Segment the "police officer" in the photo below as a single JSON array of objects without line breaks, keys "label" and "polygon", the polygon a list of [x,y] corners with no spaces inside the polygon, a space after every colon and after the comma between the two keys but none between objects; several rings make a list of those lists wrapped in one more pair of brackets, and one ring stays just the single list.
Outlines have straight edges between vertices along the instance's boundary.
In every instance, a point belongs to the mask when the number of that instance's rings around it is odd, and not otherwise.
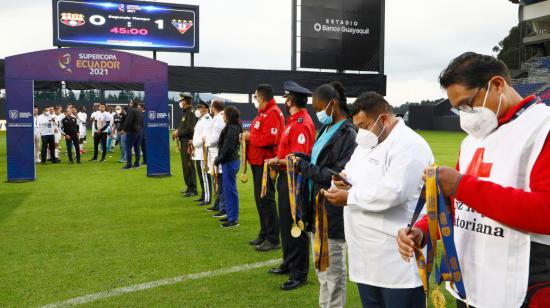
[{"label": "police officer", "polygon": [[284,290],[293,290],[306,283],[309,266],[308,236],[304,231],[296,238],[291,235],[294,221],[292,216],[289,195],[286,160],[287,155],[294,153],[301,153],[310,156],[315,139],[315,128],[313,122],[306,109],[308,95],[313,94],[309,90],[292,81],[286,81],[283,86],[285,93],[285,107],[290,115],[278,147],[276,157],[268,161],[268,166],[279,168],[279,175],[277,183],[280,229],[283,252],[283,262],[279,267],[271,269],[269,273],[281,275],[289,274],[289,279],[280,288]]},{"label": "police officer", "polygon": [[181,191],[185,197],[197,196],[197,189],[195,167],[192,161],[192,140],[197,119],[194,114],[194,110],[192,106],[193,96],[189,93],[181,93],[180,98],[179,105],[183,113],[178,129],[173,132],[172,137],[173,140],[179,140],[180,144],[180,153],[182,164],[182,168],[185,185],[187,186],[186,189]]},{"label": "police officer", "polygon": [[272,86],[265,84],[261,84],[257,86],[254,97],[258,114],[251,124],[250,132],[245,134],[245,138],[248,144],[247,149],[247,159],[251,166],[253,175],[255,200],[260,222],[260,230],[256,239],[250,241],[249,244],[256,246],[256,251],[267,251],[279,248],[279,225],[275,197],[275,183],[268,181],[266,196],[261,198],[262,181],[264,161],[272,158],[276,156],[276,150],[284,128],[284,116],[274,100]]}]

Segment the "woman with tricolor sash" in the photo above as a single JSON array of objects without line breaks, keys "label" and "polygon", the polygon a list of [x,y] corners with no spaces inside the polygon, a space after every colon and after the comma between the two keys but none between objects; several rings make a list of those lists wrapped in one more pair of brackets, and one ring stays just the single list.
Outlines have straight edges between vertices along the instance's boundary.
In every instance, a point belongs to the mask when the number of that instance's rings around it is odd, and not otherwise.
[{"label": "woman with tricolor sash", "polygon": [[[461,145],[457,168],[441,167],[427,169],[424,176],[426,183],[436,181],[442,199],[451,198],[451,205],[447,211],[440,201],[436,202],[440,212],[425,216],[411,228],[403,228],[398,233],[399,252],[405,261],[410,261],[425,244],[434,247],[436,239],[442,237],[449,262],[440,263],[440,268],[436,272],[436,280],[448,280],[447,289],[457,300],[457,307],[550,307],[550,108],[534,95],[523,98],[514,90],[509,70],[505,64],[494,57],[468,52],[454,59],[439,77],[441,86],[446,90],[452,106],[459,111],[461,128],[468,133]],[[427,192],[426,197],[437,195],[437,190],[432,189],[432,193]],[[428,274],[434,262],[427,259]],[[419,268],[422,273],[426,265],[419,261]],[[442,229],[441,224],[450,224],[452,228]]]},{"label": "woman with tricolor sash", "polygon": [[320,86],[313,94],[313,108],[320,123],[323,124],[312,150],[311,161],[300,159],[299,168],[304,178],[309,179],[310,193],[308,207],[312,209],[308,225],[314,234],[312,237],[313,245],[314,264],[320,287],[319,303],[320,307],[344,307],[346,300],[346,261],[347,251],[344,233],[343,211],[342,207],[336,207],[325,200],[321,191],[330,187],[332,178],[331,170],[335,172],[340,172],[349,160],[356,146],[356,130],[349,119],[350,113],[347,104],[343,86],[338,81]]}]

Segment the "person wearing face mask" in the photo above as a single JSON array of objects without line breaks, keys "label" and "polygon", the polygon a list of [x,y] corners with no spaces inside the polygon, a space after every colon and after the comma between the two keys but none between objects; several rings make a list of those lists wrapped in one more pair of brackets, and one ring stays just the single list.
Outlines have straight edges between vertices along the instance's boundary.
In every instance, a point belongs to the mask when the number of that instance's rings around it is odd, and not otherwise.
[{"label": "person wearing face mask", "polygon": [[181,93],[180,98],[179,105],[182,110],[182,117],[178,128],[172,134],[172,140],[178,140],[180,144],[180,154],[184,181],[186,188],[181,190],[181,193],[186,197],[192,197],[197,195],[196,173],[192,158],[192,141],[197,118],[194,114],[194,110],[192,106],[193,96],[189,93]]},{"label": "person wearing face mask", "polygon": [[76,112],[76,108],[73,106],[69,106],[65,115],[61,121],[61,126],[60,124],[61,131],[65,138],[67,149],[67,154],[70,164],[73,164],[73,159],[72,150],[74,146],[77,165],[81,163],[80,156],[79,131],[79,127]]},{"label": "person wearing face mask", "polygon": [[122,133],[126,116],[126,114],[123,110],[121,106],[115,106],[115,114],[113,118],[114,125],[113,134],[116,134],[116,141],[119,145],[120,151],[120,155],[119,162],[122,163],[126,162],[125,154],[125,150],[126,136]]},{"label": "person wearing face mask", "polygon": [[[224,112],[225,102],[220,99],[214,99],[211,103],[210,113],[212,114],[213,118],[206,141],[206,146],[208,150],[209,175],[217,182],[217,187],[214,187],[217,197],[212,207],[207,208],[208,211],[215,211],[218,212],[212,216],[216,218],[222,218],[226,217],[225,199],[223,192],[223,169],[221,165],[215,165],[214,162],[219,153],[219,140],[221,133],[225,127]],[[214,168],[217,168],[217,173],[215,172]]]},{"label": "person wearing face mask", "polygon": [[47,156],[47,152],[49,152],[52,163],[59,163],[60,161],[55,158],[55,143],[54,130],[55,120],[52,114],[53,107],[46,107],[41,115],[37,117],[38,130],[40,134],[41,140],[41,164],[46,164]]},{"label": "person wearing face mask", "polygon": [[[356,147],[356,130],[349,118],[351,117],[346,100],[345,91],[341,83],[336,82],[319,86],[313,94],[313,107],[319,121],[323,126],[313,147],[310,161],[301,158],[299,168],[305,178],[309,179],[310,193],[308,200],[311,215],[307,218],[309,228],[314,234],[312,241],[316,263],[315,267],[320,286],[319,301],[319,307],[344,307],[346,302],[346,282],[347,278],[346,265],[346,245],[344,233],[343,208],[322,201],[322,194],[317,197],[321,189],[330,189],[332,176],[329,169],[339,173],[350,159]],[[319,261],[322,257],[328,259],[328,267],[320,266]],[[326,251],[321,251],[323,242],[326,243]],[[323,229],[324,217],[328,226]],[[324,208],[318,211],[320,207]]]},{"label": "person wearing face mask", "polygon": [[359,96],[352,106],[353,123],[359,128],[356,138],[357,147],[340,176],[346,179],[351,185],[333,177],[334,186],[324,195],[331,204],[344,206],[344,224],[345,236],[348,247],[349,273],[351,281],[357,283],[363,307],[425,307],[425,295],[415,263],[404,263],[395,247],[395,238],[398,230],[409,222],[422,189],[422,176],[424,169],[434,163],[432,151],[425,140],[404,124],[403,120],[395,116],[389,103],[380,95],[374,92],[368,92]]},{"label": "person wearing face mask", "polygon": [[194,150],[193,160],[195,161],[197,173],[200,181],[200,185],[202,190],[201,197],[195,201],[199,201],[199,206],[209,205],[211,203],[212,185],[212,179],[208,171],[208,165],[206,165],[205,156],[209,155],[203,152],[204,145],[212,124],[212,118],[209,113],[209,103],[200,100],[195,111],[195,116],[198,120],[195,127],[192,142]]},{"label": "person wearing face mask", "polygon": [[288,280],[281,285],[281,290],[293,290],[305,284],[309,270],[309,240],[306,232],[299,232],[296,238],[290,234],[294,222],[289,195],[287,164],[286,156],[297,153],[308,156],[311,152],[315,138],[315,128],[312,120],[307,111],[307,103],[308,97],[312,92],[292,81],[286,81],[283,85],[286,109],[290,115],[277,148],[277,156],[267,161],[268,166],[279,170],[279,175],[277,180],[278,204],[279,222],[283,254],[283,260],[279,267],[270,269],[269,273],[277,275],[288,275]]},{"label": "person wearing face mask", "polygon": [[[443,194],[453,201],[454,240],[460,265],[469,307],[546,307],[550,305],[550,182],[550,107],[546,106],[534,95],[523,98],[513,89],[509,70],[504,63],[490,56],[468,52],[453,59],[439,77],[440,84],[447,92],[451,104],[460,111],[460,126],[469,134],[462,143],[456,168],[439,167],[439,177]],[[428,229],[426,216],[409,231],[402,228],[398,234],[398,250],[406,261],[412,259],[412,245],[425,246]],[[447,285],[448,289],[457,300],[457,307],[467,307],[452,287]]]},{"label": "person wearing face mask", "polygon": [[35,163],[40,163],[40,152],[41,142],[39,126],[38,121],[39,116],[40,118],[39,107],[35,105],[34,108],[33,113],[34,127],[33,127],[35,158]]},{"label": "person wearing face mask", "polygon": [[272,158],[276,156],[277,146],[280,140],[284,127],[284,117],[273,97],[273,91],[271,85],[261,84],[257,86],[254,96],[254,103],[257,110],[258,114],[251,123],[250,132],[245,132],[245,137],[247,144],[247,160],[251,167],[253,178],[254,196],[260,224],[260,228],[257,238],[248,242],[255,247],[257,251],[267,251],[279,248],[279,223],[278,219],[275,198],[275,185],[274,181],[268,181],[266,194],[264,198],[261,198],[262,181],[264,161]]}]

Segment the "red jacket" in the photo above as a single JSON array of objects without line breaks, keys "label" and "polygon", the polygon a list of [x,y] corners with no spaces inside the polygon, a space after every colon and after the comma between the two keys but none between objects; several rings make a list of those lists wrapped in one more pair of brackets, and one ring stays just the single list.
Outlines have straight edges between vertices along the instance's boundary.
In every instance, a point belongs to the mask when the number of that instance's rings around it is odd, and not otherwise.
[{"label": "red jacket", "polygon": [[[289,118],[278,148],[277,155],[278,159],[284,159],[288,154],[298,152],[303,153],[309,156],[311,153],[315,140],[315,127],[313,122],[306,109],[304,108],[293,115],[292,114]],[[286,170],[286,167],[282,166],[280,170]]]},{"label": "red jacket", "polygon": [[247,146],[247,159],[250,165],[262,166],[265,160],[275,157],[277,146],[281,138],[284,127],[284,117],[281,111],[276,104],[274,99],[271,99],[264,108],[260,110],[256,118],[254,119],[250,128],[250,139]]}]

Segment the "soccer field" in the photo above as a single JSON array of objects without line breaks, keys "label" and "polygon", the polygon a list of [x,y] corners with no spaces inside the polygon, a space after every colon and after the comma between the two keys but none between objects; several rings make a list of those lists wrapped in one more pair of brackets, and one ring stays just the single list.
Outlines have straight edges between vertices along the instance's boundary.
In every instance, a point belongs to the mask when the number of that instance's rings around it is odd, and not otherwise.
[{"label": "soccer field", "polygon": [[[172,177],[146,178],[146,168],[134,170],[121,170],[122,164],[118,163],[118,148],[105,163],[89,162],[91,147],[89,142],[81,165],[69,165],[62,155],[62,164],[37,165],[37,181],[25,183],[6,183],[6,161],[5,132],[0,132],[0,307],[36,307],[78,298],[75,302],[94,307],[156,307],[160,306],[205,307],[318,307],[318,284],[314,271],[310,272],[308,284],[294,291],[282,291],[278,288],[287,278],[267,274],[267,270],[281,257],[281,250],[264,253],[256,252],[247,242],[257,236],[258,220],[253,198],[251,174],[246,185],[239,182],[240,214],[240,227],[224,230],[204,207],[200,207],[190,198],[183,198],[180,192],[183,186],[179,154],[172,145],[171,165]],[[465,134],[442,132],[421,132],[432,147],[438,165],[455,166],[459,145]],[[348,282],[348,307],[361,307],[356,285]]]}]

